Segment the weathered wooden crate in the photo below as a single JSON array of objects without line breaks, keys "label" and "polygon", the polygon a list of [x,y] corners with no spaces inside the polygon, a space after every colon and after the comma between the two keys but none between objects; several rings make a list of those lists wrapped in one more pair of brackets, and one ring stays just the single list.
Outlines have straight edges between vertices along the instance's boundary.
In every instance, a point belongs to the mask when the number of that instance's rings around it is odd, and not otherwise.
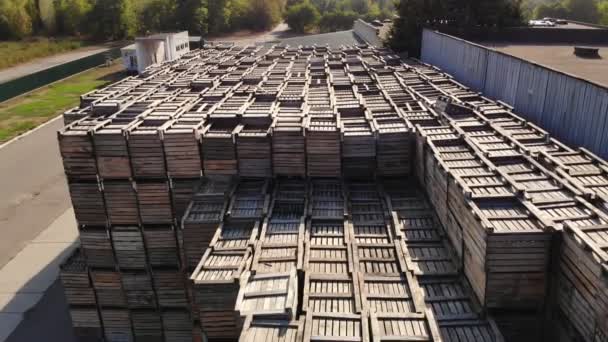
[{"label": "weathered wooden crate", "polygon": [[597,336],[606,336],[608,332],[608,281],[606,272],[608,263],[608,247],[605,242],[608,231],[605,218],[590,221],[574,222],[567,222],[564,226],[563,240],[560,253],[559,272],[557,283],[558,290],[557,299],[558,304],[565,315],[586,340],[593,340]]},{"label": "weathered wooden crate", "polygon": [[184,215],[188,206],[192,199],[196,189],[200,187],[201,182],[200,178],[196,178],[192,179],[170,179],[172,201],[172,205],[174,212],[174,216],[177,222],[181,223]]},{"label": "weathered wooden crate", "polygon": [[169,181],[156,181],[152,182],[144,181],[138,181],[136,184],[137,197],[140,216],[142,224],[165,224],[174,222],[171,198],[171,191]]},{"label": "weathered wooden crate", "polygon": [[265,220],[258,244],[256,246],[252,267],[252,271],[259,273],[270,273],[285,272],[294,269],[302,269],[304,249],[304,233],[305,225],[304,218],[299,219],[285,220],[271,218]]},{"label": "weathered wooden crate", "polygon": [[79,231],[81,247],[83,252],[86,257],[88,267],[109,268],[113,268],[116,266],[111,239],[108,229],[106,227],[84,226],[80,226]]},{"label": "weathered wooden crate", "polygon": [[118,266],[122,269],[144,269],[148,266],[144,241],[144,240],[141,230],[136,226],[116,226],[111,228],[112,243]]},{"label": "weathered wooden crate", "polygon": [[203,176],[203,170],[200,145],[201,145],[201,133],[205,124],[205,119],[176,119],[164,126],[164,130],[162,136],[168,176],[171,178],[194,178]]},{"label": "weathered wooden crate", "polygon": [[85,257],[80,249],[76,249],[72,255],[68,259],[65,263],[61,265],[59,277],[60,276],[66,298],[69,305],[96,306],[96,299],[92,283],[89,277],[88,269]]},{"label": "weathered wooden crate", "polygon": [[102,181],[102,190],[104,193],[108,217],[109,222],[114,225],[119,224],[135,224],[139,223],[139,213],[136,193],[134,185],[131,181]]},{"label": "weathered wooden crate", "polygon": [[324,312],[353,314],[354,313],[360,313],[362,309],[358,276],[357,272],[339,274],[329,273],[319,273],[307,272],[304,281],[304,288],[302,304],[302,311],[307,313],[310,312],[320,313]]},{"label": "weathered wooden crate", "polygon": [[552,236],[548,225],[535,215],[527,203],[513,198],[477,197],[467,201],[467,210],[461,213],[458,218],[463,228],[464,242],[464,271],[481,303],[490,308],[531,309],[540,307],[545,302],[548,263]]},{"label": "weathered wooden crate", "polygon": [[104,335],[102,327],[101,320],[97,307],[93,306],[69,306],[69,312],[76,341],[81,342],[96,342],[103,341]]},{"label": "weathered wooden crate", "polygon": [[202,143],[203,163],[204,171],[206,176],[215,175],[236,175],[238,171],[237,159],[234,133],[238,125],[237,119],[220,119],[218,120],[210,121],[203,130],[202,135]]},{"label": "weathered wooden crate", "polygon": [[239,338],[239,341],[246,342],[255,341],[264,336],[271,342],[302,342],[304,334],[304,320],[291,321],[276,319],[268,319],[264,317],[248,316],[243,325],[242,332]]},{"label": "weathered wooden crate", "polygon": [[180,260],[180,253],[176,238],[175,226],[170,225],[148,225],[143,227],[143,235],[145,243],[148,262],[151,267],[179,267],[181,263]]},{"label": "weathered wooden crate", "polygon": [[399,242],[395,242],[384,244],[360,244],[352,243],[354,261],[356,269],[361,273],[367,275],[398,276],[409,271],[406,264],[399,246]]},{"label": "weathered wooden crate", "polygon": [[116,308],[110,309],[102,309],[100,310],[104,331],[105,341],[112,342],[130,342],[135,341],[133,333],[131,319],[129,311],[126,309],[120,309]]},{"label": "weathered wooden crate", "polygon": [[386,177],[397,176],[406,176],[411,174],[412,170],[412,162],[414,154],[414,137],[411,125],[402,118],[398,118],[387,120],[374,119],[374,124],[377,137],[377,169],[378,175]]},{"label": "weathered wooden crate", "polygon": [[400,241],[400,245],[403,250],[404,258],[407,266],[418,278],[442,276],[457,276],[459,273],[459,269],[452,251],[446,240],[439,241],[441,242],[419,243],[415,243]]},{"label": "weathered wooden crate", "polygon": [[103,193],[97,181],[83,182],[72,182],[68,182],[68,187],[77,222],[81,225],[90,225],[105,226],[107,223],[106,208]]},{"label": "weathered wooden crate", "polygon": [[235,309],[239,313],[242,318],[252,315],[263,317],[281,318],[289,320],[296,318],[298,306],[298,279],[295,268],[290,271],[285,273],[275,273],[253,274],[247,271],[241,276],[241,282]]},{"label": "weathered wooden crate", "polygon": [[180,310],[173,309],[169,310],[162,310],[161,312],[163,331],[166,342],[191,342],[194,336],[193,331],[193,324],[188,310]]},{"label": "weathered wooden crate", "polygon": [[421,291],[424,301],[433,312],[435,318],[439,323],[446,322],[476,320],[481,317],[482,309],[476,301],[472,290],[466,281],[458,277],[438,277],[434,278],[427,278],[419,280]]},{"label": "weathered wooden crate", "polygon": [[343,175],[347,178],[356,178],[373,177],[376,170],[376,143],[374,127],[365,118],[357,119],[350,119],[342,118],[341,136],[342,142],[342,163]]},{"label": "weathered wooden crate", "polygon": [[182,271],[178,269],[166,268],[152,268],[151,271],[152,284],[157,298],[159,307],[164,308],[188,308],[189,304],[186,285],[186,280]]},{"label": "weathered wooden crate", "polygon": [[243,181],[239,183],[235,192],[231,199],[226,215],[232,220],[260,220],[267,213],[270,202],[270,198],[267,194],[269,184],[269,180],[253,180],[249,181]]},{"label": "weathered wooden crate", "polygon": [[167,172],[162,137],[163,124],[167,121],[161,120],[155,120],[151,119],[152,115],[151,115],[129,127],[127,133],[129,155],[132,167],[133,175],[136,179],[152,178],[161,179],[167,177]]},{"label": "weathered wooden crate", "polygon": [[505,340],[501,332],[494,321],[490,319],[484,320],[462,320],[446,321],[438,323],[441,336],[444,342],[504,342]]},{"label": "weathered wooden crate", "polygon": [[521,311],[498,311],[492,313],[492,317],[506,341],[523,341],[527,342],[542,341],[544,335],[542,323],[543,319],[542,315],[536,312],[531,312]]},{"label": "weathered wooden crate", "polygon": [[310,188],[310,192],[309,196],[310,200],[309,211],[309,215],[312,219],[319,220],[337,220],[342,221],[347,214],[346,210],[347,206],[345,199],[343,184],[337,180],[312,180]]},{"label": "weathered wooden crate", "polygon": [[244,250],[250,247],[254,247],[259,231],[259,221],[224,221],[217,230],[210,244],[211,247],[218,251],[223,250],[227,251],[234,250]]},{"label": "weathered wooden crate", "polygon": [[239,175],[243,177],[272,177],[272,159],[273,155],[270,134],[270,123],[266,123],[260,125],[246,124],[242,124],[237,127],[234,133],[235,135],[238,160]]},{"label": "weathered wooden crate", "polygon": [[394,314],[421,313],[426,310],[422,298],[421,290],[415,277],[413,277],[411,272],[405,272],[399,275],[388,276],[386,275],[364,275],[362,273],[359,277],[361,296],[363,310],[373,313],[385,314],[383,313]]},{"label": "weathered wooden crate", "polygon": [[426,187],[427,185],[427,175],[432,171],[427,169],[426,161],[428,153],[432,153],[428,145],[428,143],[436,139],[441,140],[451,140],[459,138],[459,134],[450,126],[424,127],[419,125],[415,127],[416,133],[416,151],[415,166],[417,179],[420,185]]},{"label": "weathered wooden crate", "polygon": [[134,124],[117,119],[115,120],[110,119],[105,121],[93,130],[90,133],[95,146],[95,154],[98,167],[99,175],[102,179],[129,179],[132,175],[131,163],[125,130]]},{"label": "weathered wooden crate", "polygon": [[344,233],[344,224],[341,222],[332,223],[320,222],[311,222],[307,230],[306,243],[303,269],[307,272],[322,274],[347,274],[355,271],[352,256],[352,251],[345,238]]},{"label": "weathered wooden crate", "polygon": [[298,118],[282,117],[280,116],[276,118],[271,127],[273,168],[273,174],[276,176],[298,176],[302,177],[306,175],[306,143],[304,125],[302,118]]},{"label": "weathered wooden crate", "polygon": [[556,153],[542,153],[540,156],[541,163],[548,168],[557,172],[559,176],[563,178],[568,182],[581,191],[590,199],[594,201],[604,212],[608,213],[608,162],[602,159],[585,149],[581,148],[576,151],[567,151]]},{"label": "weathered wooden crate", "polygon": [[152,309],[157,307],[157,302],[152,281],[152,275],[146,270],[122,270],[121,275],[122,286],[129,309],[136,309],[143,308]]},{"label": "weathered wooden crate", "polygon": [[63,162],[64,170],[67,177],[71,179],[87,179],[92,180],[96,179],[98,171],[95,156],[95,148],[88,132],[100,123],[93,119],[84,119],[65,127],[58,132],[59,149]]},{"label": "weathered wooden crate", "polygon": [[442,341],[438,326],[433,317],[432,312],[429,310],[422,313],[370,313],[370,322],[372,333],[372,341]]},{"label": "weathered wooden crate", "polygon": [[[340,126],[341,126],[339,114],[331,112],[323,112],[324,116],[311,116],[307,118],[305,122],[306,132],[306,146],[307,176],[312,177],[339,177],[341,174],[341,137]],[[316,113],[308,113],[312,115]]]},{"label": "weathered wooden crate", "polygon": [[90,272],[91,280],[97,297],[97,301],[100,308],[109,307],[126,307],[127,305],[126,296],[121,281],[121,276],[120,272],[112,270],[91,269]]},{"label": "weathered wooden crate", "polygon": [[135,309],[130,311],[134,335],[136,341],[164,342],[163,333],[163,329],[160,312],[156,310]]},{"label": "weathered wooden crate", "polygon": [[370,341],[369,331],[368,314],[364,312],[360,314],[334,313],[316,313],[310,312],[306,314],[305,325],[304,341],[339,341],[366,342]]}]

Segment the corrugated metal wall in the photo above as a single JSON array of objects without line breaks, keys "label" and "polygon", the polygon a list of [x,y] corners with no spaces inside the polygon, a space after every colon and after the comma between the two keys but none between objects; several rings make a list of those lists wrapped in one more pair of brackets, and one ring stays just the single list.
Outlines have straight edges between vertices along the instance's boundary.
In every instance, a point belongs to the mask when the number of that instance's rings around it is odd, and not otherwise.
[{"label": "corrugated metal wall", "polygon": [[504,101],[514,107],[516,113],[544,128],[555,137],[572,146],[583,146],[603,157],[608,159],[608,89],[526,61],[521,59],[488,49],[476,44],[430,30],[423,30],[422,58],[424,62],[435,65],[453,76],[461,83],[492,98]]}]

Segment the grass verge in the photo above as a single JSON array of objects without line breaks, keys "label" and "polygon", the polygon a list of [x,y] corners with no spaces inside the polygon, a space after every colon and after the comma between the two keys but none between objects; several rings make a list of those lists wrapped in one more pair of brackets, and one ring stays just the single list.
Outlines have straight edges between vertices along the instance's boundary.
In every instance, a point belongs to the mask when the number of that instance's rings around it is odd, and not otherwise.
[{"label": "grass verge", "polygon": [[0,143],[5,141],[36,127],[60,114],[70,108],[78,105],[80,95],[118,80],[126,76],[123,70],[122,64],[117,61],[110,67],[99,67],[92,69],[19,97],[0,103]]},{"label": "grass verge", "polygon": [[60,53],[77,49],[86,45],[83,41],[72,38],[33,38],[21,41],[0,41],[0,66],[0,70],[14,66],[18,64],[27,62],[37,58],[45,57]]}]

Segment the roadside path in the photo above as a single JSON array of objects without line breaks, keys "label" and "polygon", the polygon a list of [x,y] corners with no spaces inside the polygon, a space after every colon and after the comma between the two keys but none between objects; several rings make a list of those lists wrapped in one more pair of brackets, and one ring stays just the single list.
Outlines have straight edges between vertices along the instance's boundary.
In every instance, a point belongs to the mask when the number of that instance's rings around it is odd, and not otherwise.
[{"label": "roadside path", "polygon": [[22,77],[59,65],[83,58],[109,50],[113,47],[109,45],[95,45],[93,46],[89,46],[68,52],[42,58],[36,59],[26,63],[17,65],[0,71],[0,84]]}]

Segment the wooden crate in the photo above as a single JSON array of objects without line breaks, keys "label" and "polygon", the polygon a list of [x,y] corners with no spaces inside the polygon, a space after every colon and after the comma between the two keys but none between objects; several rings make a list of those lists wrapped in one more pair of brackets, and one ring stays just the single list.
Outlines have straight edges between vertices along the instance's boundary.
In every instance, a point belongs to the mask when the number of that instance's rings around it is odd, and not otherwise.
[{"label": "wooden crate", "polygon": [[322,180],[316,179],[311,182],[309,198],[310,198],[310,202],[308,215],[315,220],[332,220],[343,221],[347,214],[347,205],[343,184],[337,180]]},{"label": "wooden crate", "polygon": [[302,342],[304,333],[304,324],[303,320],[293,321],[274,319],[268,319],[264,317],[248,316],[245,320],[239,340],[244,342],[255,341],[262,336],[272,336],[271,342]]},{"label": "wooden crate", "polygon": [[81,179],[95,180],[98,172],[95,157],[95,149],[88,132],[100,123],[95,120],[85,120],[74,123],[65,127],[58,132],[59,149],[63,162],[64,169],[66,176],[70,179],[74,179],[83,180]]},{"label": "wooden crate", "polygon": [[174,222],[172,205],[171,200],[171,191],[169,182],[165,181],[144,182],[140,181],[136,183],[137,197],[141,222],[144,224],[165,224]]},{"label": "wooden crate", "polygon": [[211,247],[218,251],[222,250],[226,251],[235,250],[244,250],[250,247],[253,248],[257,239],[260,225],[259,221],[223,221],[220,225],[213,238],[210,244]]},{"label": "wooden crate", "polygon": [[536,312],[531,312],[521,311],[501,311],[492,313],[492,317],[506,341],[523,341],[527,342],[542,341],[544,337],[543,324],[542,325],[543,319],[542,315]]},{"label": "wooden crate", "polygon": [[137,342],[138,341],[163,342],[163,329],[160,312],[153,310],[136,309],[138,310],[131,310],[130,314],[132,322],[134,335]]},{"label": "wooden crate", "polygon": [[180,253],[176,238],[175,226],[170,225],[146,225],[142,230],[145,243],[148,262],[151,267],[180,267]]},{"label": "wooden crate", "polygon": [[233,310],[229,310],[225,311],[219,311],[201,312],[201,316],[200,318],[202,330],[207,339],[212,340],[216,339],[219,340],[236,340],[239,336],[241,334],[242,326],[240,318]]},{"label": "wooden crate", "polygon": [[178,269],[162,268],[152,268],[151,272],[152,282],[158,303],[159,307],[164,308],[185,308],[189,307],[189,304],[185,277],[182,271]]},{"label": "wooden crate", "polygon": [[117,226],[111,228],[112,243],[116,257],[118,266],[122,269],[145,269],[147,265],[146,251],[143,236],[141,230],[136,226]]},{"label": "wooden crate", "polygon": [[79,181],[81,182],[68,182],[68,187],[77,222],[81,225],[105,226],[107,223],[106,208],[103,193],[97,181],[85,182]]},{"label": "wooden crate", "polygon": [[526,203],[513,198],[478,197],[468,200],[467,209],[459,217],[464,236],[464,271],[481,303],[490,308],[532,309],[540,307],[545,301],[548,264],[552,233],[548,230],[548,226],[531,211]]},{"label": "wooden crate", "polygon": [[328,115],[308,117],[305,122],[306,132],[306,146],[307,176],[312,177],[338,177],[342,174],[341,167],[341,146],[340,119],[338,113],[329,112]]},{"label": "wooden crate", "polygon": [[[259,273],[272,273],[287,272],[293,269],[302,269],[304,249],[304,237],[305,223],[304,218],[284,220],[280,218],[280,213],[276,218],[272,217],[264,221],[259,241],[256,246],[252,267],[252,271]],[[302,214],[290,211],[294,208],[289,206],[284,209],[274,211],[295,216],[302,215],[304,211],[304,207],[296,206],[301,209]],[[278,208],[273,207],[273,211]]]},{"label": "wooden crate", "polygon": [[486,320],[462,320],[446,321],[438,323],[441,336],[444,342],[504,342],[505,340],[501,332],[494,321],[490,319]]},{"label": "wooden crate", "polygon": [[404,257],[407,267],[418,277],[453,276],[457,276],[459,272],[453,253],[447,242],[443,240],[439,242],[423,243],[406,243],[402,241],[400,245],[403,250]]},{"label": "wooden crate", "polygon": [[267,213],[270,202],[270,197],[266,194],[269,186],[269,181],[259,180],[253,181],[244,181],[240,182],[234,194],[231,199],[226,215],[232,220],[260,220]]},{"label": "wooden crate", "polygon": [[80,241],[82,250],[86,258],[87,265],[90,267],[107,268],[113,268],[116,266],[111,239],[109,231],[106,227],[80,226],[79,229]]},{"label": "wooden crate", "polygon": [[120,120],[114,120],[110,119],[105,121],[91,132],[92,139],[95,145],[95,154],[98,167],[99,176],[103,179],[128,179],[132,177],[131,163],[125,130],[135,123],[124,122]]},{"label": "wooden crate", "polygon": [[437,324],[434,320],[431,310],[423,313],[370,313],[370,322],[372,333],[372,341],[442,341]]},{"label": "wooden crate", "polygon": [[165,125],[162,137],[163,141],[163,147],[166,160],[167,170],[168,176],[175,179],[180,178],[194,178],[203,176],[203,170],[200,145],[201,145],[201,133],[205,124],[205,119],[176,119]]},{"label": "wooden crate", "polygon": [[81,305],[96,306],[96,301],[95,295],[89,275],[85,257],[80,249],[76,249],[70,256],[66,262],[61,265],[59,274],[66,298],[69,305]]},{"label": "wooden crate", "polygon": [[272,156],[273,174],[276,176],[298,176],[302,177],[306,175],[306,141],[305,137],[304,124],[301,118],[287,118],[277,117],[273,123],[271,128],[272,146],[273,151]]},{"label": "wooden crate", "polygon": [[342,140],[342,161],[343,175],[347,178],[356,178],[373,177],[376,170],[376,144],[374,127],[365,119],[347,119],[343,117],[341,130]]},{"label": "wooden crate", "polygon": [[298,306],[298,278],[296,274],[296,270],[292,269],[289,273],[277,273],[253,274],[247,271],[241,276],[241,282],[235,309],[239,313],[242,318],[252,315],[263,317],[281,318],[289,320],[296,318]]},{"label": "wooden crate", "polygon": [[359,277],[362,305],[363,309],[371,313],[388,314],[422,313],[426,310],[423,300],[421,290],[415,277],[412,276],[411,272],[405,272],[397,276],[371,275],[360,275]]},{"label": "wooden crate", "polygon": [[102,181],[102,188],[105,197],[108,217],[109,222],[114,225],[121,224],[135,224],[139,223],[139,215],[137,199],[134,183],[130,181]]},{"label": "wooden crate", "polygon": [[246,124],[242,124],[237,127],[235,131],[235,135],[237,150],[239,175],[243,177],[272,177],[272,147],[270,135],[270,123],[258,125]]},{"label": "wooden crate", "polygon": [[317,247],[347,246],[350,241],[349,232],[344,221],[332,221],[314,220],[308,220],[308,226],[306,230],[306,235],[305,240],[306,246]]},{"label": "wooden crate", "polygon": [[360,244],[352,243],[354,261],[356,269],[362,274],[368,275],[389,276],[398,276],[409,271],[397,242],[383,244]]},{"label": "wooden crate", "polygon": [[304,341],[339,341],[366,342],[370,342],[368,319],[367,313],[356,314],[336,313],[316,313],[310,312],[306,314],[305,326]]},{"label": "wooden crate", "polygon": [[76,342],[98,342],[103,341],[104,335],[102,327],[101,320],[98,310],[95,306],[90,307],[82,306],[69,306],[69,312]]},{"label": "wooden crate", "polygon": [[172,205],[174,212],[174,216],[177,222],[181,223],[188,206],[192,199],[196,190],[200,187],[201,182],[200,178],[196,178],[192,179],[170,179],[172,201]]},{"label": "wooden crate", "polygon": [[161,179],[167,177],[167,172],[162,137],[162,131],[166,120],[156,120],[150,119],[154,116],[150,115],[138,122],[128,128],[127,134],[129,154],[133,172],[133,176],[137,179],[152,178]]},{"label": "wooden crate", "polygon": [[597,337],[608,336],[608,283],[606,275],[608,257],[605,238],[608,231],[605,219],[597,219],[591,221],[569,222],[565,224],[562,244],[560,252],[557,301],[560,308],[568,320],[572,322],[577,331],[587,340],[592,340]]},{"label": "wooden crate", "polygon": [[434,278],[419,279],[421,291],[424,301],[432,311],[435,318],[439,323],[446,322],[476,320],[481,317],[482,309],[476,301],[473,293],[467,282],[457,277],[438,277]]},{"label": "wooden crate", "polygon": [[157,307],[157,302],[152,281],[152,275],[146,270],[125,270],[120,273],[121,277],[122,287],[126,297],[127,305],[130,309],[137,309],[142,308],[151,309]]},{"label": "wooden crate", "polygon": [[192,342],[194,337],[192,321],[188,310],[178,310],[173,309],[169,310],[161,310],[163,332],[166,342]]},{"label": "wooden crate", "polygon": [[356,272],[352,273],[336,274],[329,273],[319,274],[321,273],[306,272],[302,304],[302,311],[307,313],[311,312],[318,313],[328,312],[335,313],[345,313],[349,314],[360,313],[362,309],[359,286],[359,281]]},{"label": "wooden crate", "polygon": [[112,342],[130,342],[135,341],[133,335],[131,319],[128,309],[100,309],[104,331],[105,341]]},{"label": "wooden crate", "polygon": [[415,165],[416,175],[419,185],[426,187],[427,179],[427,172],[431,172],[427,168],[426,162],[427,158],[427,153],[432,153],[429,148],[428,143],[434,139],[446,140],[449,139],[455,139],[460,135],[450,126],[424,127],[420,125],[415,127],[416,133],[416,142]]},{"label": "wooden crate", "polygon": [[237,119],[221,119],[210,121],[204,129],[202,133],[202,143],[203,163],[204,171],[206,176],[215,175],[238,175],[238,168],[234,133],[238,125]]},{"label": "wooden crate", "polygon": [[411,174],[414,142],[412,128],[404,119],[399,117],[389,120],[374,120],[375,129],[377,136],[377,165],[378,175],[386,177],[397,176],[406,176]]},{"label": "wooden crate", "polygon": [[[337,222],[333,224],[324,222],[320,223],[309,223],[306,241],[306,245],[304,253],[304,261],[303,268],[305,272],[321,274],[347,274],[355,271],[352,256],[352,252],[350,246],[344,242],[344,236],[319,234],[319,228],[322,227],[331,229],[330,234],[337,231],[335,227],[340,227],[344,230],[344,224]],[[316,242],[321,242],[327,244],[313,244]],[[316,229],[316,232],[310,232],[311,229]],[[336,242],[341,242],[341,244],[333,244]]]}]

